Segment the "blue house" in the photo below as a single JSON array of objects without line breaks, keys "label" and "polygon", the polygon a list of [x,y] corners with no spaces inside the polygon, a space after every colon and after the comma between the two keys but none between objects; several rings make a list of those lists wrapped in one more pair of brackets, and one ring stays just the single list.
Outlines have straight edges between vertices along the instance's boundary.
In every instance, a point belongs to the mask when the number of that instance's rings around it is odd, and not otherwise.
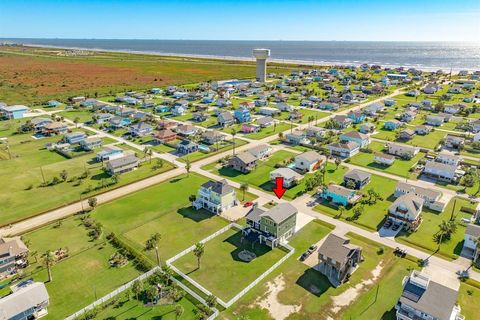
[{"label": "blue house", "polygon": [[358,124],[364,121],[366,117],[361,111],[350,111],[347,116],[348,118],[352,120],[353,123]]},{"label": "blue house", "polygon": [[171,109],[171,107],[166,105],[159,105],[155,107],[155,112],[160,113],[165,113],[170,111]]},{"label": "blue house", "polygon": [[247,109],[249,108],[243,107],[241,106],[234,111],[234,116],[236,120],[240,123],[250,122],[251,120],[251,115],[249,110]]},{"label": "blue house", "polygon": [[349,205],[356,203],[354,202],[359,199],[359,195],[355,191],[336,184],[331,184],[326,188],[325,188],[321,194],[320,193],[321,198],[329,202],[346,207]]},{"label": "blue house", "polygon": [[339,105],[335,103],[330,103],[326,102],[324,103],[320,103],[318,106],[318,108],[322,110],[326,110],[333,111],[339,109]]},{"label": "blue house", "polygon": [[130,119],[121,117],[115,117],[109,120],[110,124],[111,127],[115,129],[117,128],[121,128],[130,125],[131,122]]},{"label": "blue house", "polygon": [[0,106],[0,114],[4,116],[5,118],[10,119],[16,119],[23,118],[25,113],[28,112],[29,108],[25,106],[21,105],[14,105],[12,106]]},{"label": "blue house", "polygon": [[396,120],[387,120],[386,122],[385,120],[384,127],[385,129],[390,130],[392,131],[397,129],[402,125],[400,121]]},{"label": "blue house", "polygon": [[58,106],[62,104],[58,101],[54,100],[50,100],[47,102],[47,106],[50,107],[56,107]]},{"label": "blue house", "polygon": [[155,94],[159,94],[163,91],[159,88],[152,88],[151,90],[150,88],[150,93]]},{"label": "blue house", "polygon": [[353,142],[357,144],[362,148],[367,146],[370,142],[370,141],[369,137],[365,134],[361,133],[357,131],[351,131],[346,133],[345,133],[340,136],[340,140],[343,142],[347,142],[349,141]]},{"label": "blue house", "polygon": [[201,102],[205,104],[210,104],[214,102],[215,100],[214,96],[213,95],[211,96],[206,96],[202,98]]},{"label": "blue house", "polygon": [[396,100],[392,99],[385,99],[384,101],[384,105],[387,107],[394,106],[396,104]]}]

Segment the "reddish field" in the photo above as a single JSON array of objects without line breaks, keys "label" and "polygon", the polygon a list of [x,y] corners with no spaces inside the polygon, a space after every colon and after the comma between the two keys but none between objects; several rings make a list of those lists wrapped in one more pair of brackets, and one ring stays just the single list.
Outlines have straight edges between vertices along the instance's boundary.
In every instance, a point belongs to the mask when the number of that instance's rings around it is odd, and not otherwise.
[{"label": "reddish field", "polygon": [[[45,103],[49,99],[65,100],[69,97],[76,95],[94,96],[99,95],[112,95],[128,89],[136,90],[173,84],[186,84],[233,78],[250,78],[254,76],[254,65],[250,63],[243,63],[228,61],[207,60],[191,58],[165,57],[160,56],[97,52],[89,55],[67,56],[57,55],[64,50],[56,49],[45,49],[22,47],[18,48],[0,47],[0,100],[9,104],[19,103],[28,105]],[[277,69],[272,66],[272,70]]]}]

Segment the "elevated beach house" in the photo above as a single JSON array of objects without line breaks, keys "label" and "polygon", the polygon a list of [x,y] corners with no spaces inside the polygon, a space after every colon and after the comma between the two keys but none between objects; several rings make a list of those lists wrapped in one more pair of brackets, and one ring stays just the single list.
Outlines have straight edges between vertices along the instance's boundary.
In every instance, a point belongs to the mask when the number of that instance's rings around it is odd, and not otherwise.
[{"label": "elevated beach house", "polygon": [[327,277],[331,284],[336,287],[347,281],[351,274],[355,271],[362,259],[362,251],[361,247],[351,244],[349,239],[342,236],[330,233],[323,242],[318,250],[318,264],[314,268]]},{"label": "elevated beach house", "polygon": [[194,208],[198,210],[202,208],[215,214],[219,214],[230,208],[235,207],[238,203],[236,195],[235,189],[228,184],[226,180],[216,181],[210,180],[202,185],[199,189],[195,200],[192,204]]},{"label": "elevated beach house", "polygon": [[245,238],[250,241],[253,242],[257,241],[273,248],[280,244],[284,243],[293,236],[296,230],[296,219],[298,211],[294,206],[288,203],[281,203],[266,211],[257,207],[252,208],[246,217],[247,227],[243,229],[242,233]]}]

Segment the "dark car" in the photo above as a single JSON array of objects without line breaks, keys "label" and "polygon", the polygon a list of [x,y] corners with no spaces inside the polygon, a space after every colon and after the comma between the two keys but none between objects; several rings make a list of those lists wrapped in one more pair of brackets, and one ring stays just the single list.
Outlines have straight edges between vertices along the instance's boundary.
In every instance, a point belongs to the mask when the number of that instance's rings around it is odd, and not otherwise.
[{"label": "dark car", "polygon": [[305,252],[301,255],[300,260],[301,261],[303,261],[310,255],[306,252]]}]

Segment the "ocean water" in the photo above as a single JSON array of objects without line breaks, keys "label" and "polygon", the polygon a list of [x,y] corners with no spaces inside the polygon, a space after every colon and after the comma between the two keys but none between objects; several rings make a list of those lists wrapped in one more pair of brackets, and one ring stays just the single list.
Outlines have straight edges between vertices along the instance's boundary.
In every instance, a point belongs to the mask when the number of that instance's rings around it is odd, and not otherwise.
[{"label": "ocean water", "polygon": [[288,62],[292,60],[316,63],[360,64],[364,63],[397,66],[414,67],[428,69],[459,69],[480,70],[480,42],[388,42],[332,41],[226,41],[204,40],[127,40],[87,39],[0,39],[0,42],[6,41],[27,44],[62,47],[134,52],[225,57],[252,58],[252,48],[267,48],[271,49],[272,60],[280,61],[284,60]]}]

